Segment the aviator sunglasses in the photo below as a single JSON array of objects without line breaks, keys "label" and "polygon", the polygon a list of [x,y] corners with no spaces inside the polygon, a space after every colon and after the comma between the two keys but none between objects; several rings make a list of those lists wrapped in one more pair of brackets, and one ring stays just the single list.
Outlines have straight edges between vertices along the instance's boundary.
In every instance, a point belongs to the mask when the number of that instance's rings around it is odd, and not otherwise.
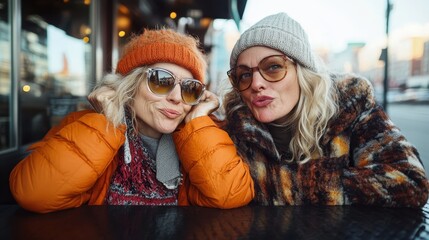
[{"label": "aviator sunglasses", "polygon": [[253,73],[257,70],[266,81],[271,82],[276,82],[282,80],[286,76],[287,72],[287,61],[294,62],[293,60],[288,57],[284,55],[272,55],[262,59],[256,67],[249,67],[242,65],[233,68],[228,71],[227,74],[233,87],[240,92],[247,90],[251,86],[253,79]]},{"label": "aviator sunglasses", "polygon": [[205,90],[205,85],[198,80],[190,78],[184,78],[179,81],[176,81],[176,77],[169,71],[165,69],[157,68],[148,68],[147,73],[147,84],[150,91],[156,95],[165,96],[169,94],[174,88],[178,83],[181,88],[181,95],[183,102],[190,105],[194,105],[198,104],[200,99],[202,95]]}]

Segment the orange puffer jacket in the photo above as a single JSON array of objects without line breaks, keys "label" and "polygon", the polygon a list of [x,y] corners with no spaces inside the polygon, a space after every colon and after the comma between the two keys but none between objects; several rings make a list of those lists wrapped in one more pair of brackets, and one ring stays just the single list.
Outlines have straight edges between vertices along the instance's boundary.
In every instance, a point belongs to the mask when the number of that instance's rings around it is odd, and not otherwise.
[{"label": "orange puffer jacket", "polygon": [[[90,111],[82,111],[69,114],[58,126],[51,129],[41,141],[34,144],[29,148],[32,152],[13,169],[10,175],[10,189],[15,199],[20,206],[31,211],[43,213],[81,206],[82,204],[97,205],[104,204],[104,200],[111,181],[111,177],[117,166],[117,153],[124,142],[125,127],[114,128],[103,115]],[[184,179],[179,191],[179,205],[193,205],[222,208],[232,208],[245,205],[251,201],[254,196],[253,184],[248,167],[237,154],[234,146],[227,133],[222,130],[208,117],[201,117],[193,120],[184,126],[173,135],[176,142]]]}]

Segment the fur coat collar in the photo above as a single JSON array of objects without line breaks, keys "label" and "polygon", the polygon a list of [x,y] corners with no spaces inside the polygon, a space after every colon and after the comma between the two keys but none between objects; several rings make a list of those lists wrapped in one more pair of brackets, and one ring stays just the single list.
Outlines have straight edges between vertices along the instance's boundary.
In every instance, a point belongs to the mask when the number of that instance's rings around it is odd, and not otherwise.
[{"label": "fur coat collar", "polygon": [[363,204],[373,204],[387,206],[413,206],[425,204],[428,196],[428,184],[422,164],[416,149],[410,144],[389,119],[380,106],[376,103],[371,85],[368,80],[354,76],[332,75],[333,80],[338,91],[338,98],[339,110],[337,115],[329,121],[328,126],[321,142],[324,155],[318,158],[312,159],[304,164],[286,161],[277,150],[272,137],[266,126],[255,119],[248,108],[242,108],[234,113],[228,120],[226,127],[242,158],[249,164],[255,184],[256,195],[254,202],[264,205],[292,205],[313,204],[338,205],[358,203]]}]

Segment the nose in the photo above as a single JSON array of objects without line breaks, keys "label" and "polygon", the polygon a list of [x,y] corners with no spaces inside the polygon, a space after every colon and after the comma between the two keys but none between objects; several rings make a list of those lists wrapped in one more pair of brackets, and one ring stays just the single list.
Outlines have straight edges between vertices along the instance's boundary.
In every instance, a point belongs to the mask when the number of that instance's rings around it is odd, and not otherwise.
[{"label": "nose", "polygon": [[181,102],[182,101],[181,94],[181,89],[180,84],[176,84],[173,89],[167,96],[167,100],[175,104],[177,104]]},{"label": "nose", "polygon": [[266,81],[265,80],[262,76],[258,68],[258,70],[255,69],[252,74],[252,80],[251,85],[250,87],[254,90],[258,91],[262,89],[265,89],[265,85]]}]

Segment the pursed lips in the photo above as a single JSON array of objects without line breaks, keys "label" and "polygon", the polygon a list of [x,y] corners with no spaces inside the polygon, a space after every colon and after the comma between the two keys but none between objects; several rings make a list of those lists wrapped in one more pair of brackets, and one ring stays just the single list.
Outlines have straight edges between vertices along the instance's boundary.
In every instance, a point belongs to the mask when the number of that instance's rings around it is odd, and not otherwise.
[{"label": "pursed lips", "polygon": [[164,109],[160,109],[160,112],[165,116],[168,118],[173,119],[177,118],[181,116],[181,113],[180,112],[173,109],[163,108]]},{"label": "pursed lips", "polygon": [[274,98],[267,96],[256,96],[252,101],[252,105],[253,105],[257,107],[264,107],[271,103],[274,99]]}]

